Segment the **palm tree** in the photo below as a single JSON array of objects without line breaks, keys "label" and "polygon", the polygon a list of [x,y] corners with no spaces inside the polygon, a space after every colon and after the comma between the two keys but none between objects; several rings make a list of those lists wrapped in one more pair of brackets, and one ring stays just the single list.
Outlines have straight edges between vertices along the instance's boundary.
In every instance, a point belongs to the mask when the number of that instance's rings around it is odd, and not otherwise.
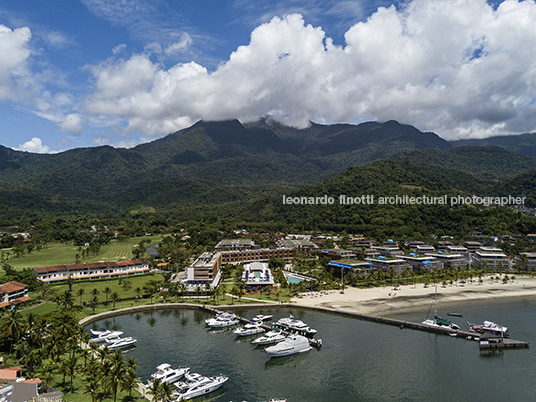
[{"label": "palm tree", "polygon": [[108,302],[108,295],[113,291],[110,289],[111,288],[107,286],[107,288],[106,286],[103,292],[105,293],[106,297],[106,305]]},{"label": "palm tree", "polygon": [[115,354],[112,357],[111,363],[112,363],[110,370],[109,369],[105,378],[105,383],[114,396],[114,402],[116,402],[117,396],[118,387],[124,382],[125,376],[127,373],[126,366],[124,360],[124,356],[121,351],[117,350]]},{"label": "palm tree", "polygon": [[100,384],[99,379],[94,376],[91,376],[86,379],[86,385],[84,391],[84,395],[91,395],[92,399],[92,402],[95,402],[97,396],[100,390]]},{"label": "palm tree", "polygon": [[148,394],[153,396],[153,400],[154,402],[158,402],[162,389],[162,383],[160,379],[155,379],[151,384],[148,391]]},{"label": "palm tree", "polygon": [[22,317],[19,312],[17,308],[13,308],[15,309],[10,310],[6,317],[4,317],[2,326],[1,331],[5,336],[10,338],[10,354],[12,353],[12,349],[13,343],[16,343],[24,331],[25,327]]},{"label": "palm tree", "polygon": [[126,374],[122,386],[123,389],[129,389],[129,396],[131,399],[131,391],[136,385],[138,381],[137,372],[139,365],[136,359],[131,356],[127,362]]},{"label": "palm tree", "polygon": [[64,361],[64,362],[66,369],[67,372],[70,377],[70,393],[73,393],[73,379],[75,372],[78,368],[78,357],[76,356],[72,356],[68,358]]},{"label": "palm tree", "polygon": [[74,305],[75,300],[73,295],[71,291],[69,290],[70,291],[65,290],[59,297],[58,302],[63,308],[63,310],[67,310],[71,309]]},{"label": "palm tree", "polygon": [[89,305],[89,307],[92,308],[93,312],[93,314],[95,314],[95,310],[98,305],[98,298],[99,297],[95,296],[90,300]]},{"label": "palm tree", "polygon": [[138,298],[140,298],[142,294],[142,289],[140,287],[136,287],[134,291],[135,291],[137,299]]},{"label": "palm tree", "polygon": [[115,308],[116,302],[121,300],[118,293],[117,292],[113,292],[111,295],[111,300],[113,303],[113,310],[115,310]]},{"label": "palm tree", "polygon": [[47,390],[50,388],[50,384],[53,379],[55,371],[56,371],[56,364],[53,360],[49,360],[43,364],[40,371],[45,381],[46,388]]},{"label": "palm tree", "polygon": [[80,306],[82,306],[82,297],[85,292],[85,289],[83,288],[79,288],[77,294],[78,292],[78,296],[80,296]]}]

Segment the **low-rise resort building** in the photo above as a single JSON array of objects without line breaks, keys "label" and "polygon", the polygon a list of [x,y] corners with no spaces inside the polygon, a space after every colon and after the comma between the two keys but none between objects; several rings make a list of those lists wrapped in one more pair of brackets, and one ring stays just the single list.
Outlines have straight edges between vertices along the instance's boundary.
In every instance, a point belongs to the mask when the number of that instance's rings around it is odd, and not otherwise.
[{"label": "low-rise resort building", "polygon": [[37,275],[38,279],[43,282],[48,283],[56,282],[66,280],[70,277],[75,280],[111,278],[116,277],[147,273],[150,271],[148,259],[143,258],[138,259],[111,261],[104,262],[71,264],[37,267],[33,269],[33,273]]},{"label": "low-rise resort building", "polygon": [[28,296],[28,286],[22,283],[15,281],[11,281],[0,284],[0,310],[11,308],[24,302],[31,300]]}]

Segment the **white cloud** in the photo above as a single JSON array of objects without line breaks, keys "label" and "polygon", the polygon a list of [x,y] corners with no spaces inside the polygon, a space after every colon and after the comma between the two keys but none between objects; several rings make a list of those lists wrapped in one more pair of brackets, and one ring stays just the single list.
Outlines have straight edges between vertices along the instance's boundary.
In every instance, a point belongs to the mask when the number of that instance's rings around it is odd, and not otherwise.
[{"label": "white cloud", "polygon": [[26,87],[29,83],[27,82],[29,74],[28,65],[28,60],[30,56],[29,43],[31,36],[30,30],[26,27],[13,30],[3,25],[0,25],[0,53],[3,57],[0,57],[0,101],[9,100],[16,101],[20,101],[26,96]]},{"label": "white cloud", "polygon": [[63,120],[58,123],[58,125],[62,131],[69,133],[73,135],[79,135],[82,133],[83,129],[81,122],[81,115],[76,113],[71,113],[66,116]]},{"label": "white cloud", "polygon": [[16,150],[34,153],[49,153],[50,151],[49,147],[43,144],[41,139],[36,137],[34,137],[29,141],[28,141],[23,144],[19,145],[19,147],[17,148],[13,148]]},{"label": "white cloud", "polygon": [[487,136],[493,134],[536,131],[535,107],[536,89],[536,27],[536,7],[535,2],[508,0],[495,9],[484,0],[415,0],[400,8],[379,8],[368,20],[355,24],[345,34],[345,47],[334,46],[321,28],[306,24],[298,13],[275,19],[254,29],[248,46],[241,46],[213,74],[197,63],[178,64],[168,69],[151,62],[147,55],[134,55],[129,60],[96,66],[93,71],[97,84],[94,93],[87,99],[86,110],[91,113],[118,116],[128,121],[128,130],[137,131],[149,136],[158,136],[192,123],[201,118],[210,120],[232,118],[252,120],[270,113],[281,116],[284,123],[304,127],[311,120],[322,122],[356,122],[373,119],[382,120],[395,119],[452,138],[463,136]]}]

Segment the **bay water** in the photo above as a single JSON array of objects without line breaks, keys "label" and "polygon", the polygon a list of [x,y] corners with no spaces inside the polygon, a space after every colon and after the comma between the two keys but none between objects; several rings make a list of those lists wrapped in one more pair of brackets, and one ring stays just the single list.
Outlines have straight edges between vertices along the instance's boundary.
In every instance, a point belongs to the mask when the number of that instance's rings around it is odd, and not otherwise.
[{"label": "bay water", "polygon": [[[256,337],[236,338],[231,329],[209,330],[203,321],[213,315],[200,310],[171,309],[118,316],[94,323],[90,327],[123,330],[125,335],[138,339],[137,347],[125,353],[136,358],[140,365],[139,375],[145,383],[159,364],[168,363],[174,366],[189,366],[191,371],[207,376],[223,374],[229,377],[224,387],[203,400],[263,402],[275,398],[286,398],[288,402],[421,401],[536,401],[536,296],[512,299],[490,300],[441,306],[439,313],[445,317],[447,312],[461,313],[464,317],[448,317],[465,329],[465,320],[477,323],[489,320],[508,326],[511,338],[531,342],[531,348],[488,352],[480,352],[478,342],[369,322],[326,313],[313,312],[297,308],[268,308],[261,310],[237,310],[238,314],[249,319],[259,314],[274,314],[274,322],[281,317],[296,316],[318,331],[316,338],[322,339],[324,346],[303,354],[267,360],[263,349],[252,345],[250,341]],[[428,308],[394,313],[388,316],[421,323],[428,312]]]}]

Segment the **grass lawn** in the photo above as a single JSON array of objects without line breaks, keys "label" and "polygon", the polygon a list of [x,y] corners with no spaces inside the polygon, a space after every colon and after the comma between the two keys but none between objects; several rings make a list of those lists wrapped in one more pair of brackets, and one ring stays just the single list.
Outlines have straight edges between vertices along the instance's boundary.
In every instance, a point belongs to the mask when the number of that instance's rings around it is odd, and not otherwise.
[{"label": "grass lawn", "polygon": [[[76,263],[77,246],[66,244],[52,244],[38,251],[32,251],[32,253],[23,255],[22,257],[12,258],[7,263],[13,267],[20,269],[28,267],[30,268],[66,264],[72,264]],[[82,262],[87,262],[112,261],[124,259],[133,259],[132,251],[135,245],[139,243],[142,239],[149,239],[151,245],[162,240],[162,236],[148,236],[146,237],[140,237],[121,240],[112,240],[109,244],[102,246],[101,251],[96,255],[91,255],[83,259]]]},{"label": "grass lawn", "polygon": [[[163,278],[162,274],[156,273],[141,275],[134,275],[127,277],[117,278],[105,280],[99,280],[76,282],[72,285],[72,290],[76,304],[80,304],[80,300],[79,289],[85,289],[81,300],[87,302],[93,297],[91,293],[95,288],[99,291],[98,298],[101,303],[107,300],[104,291],[106,287],[119,294],[120,299],[128,299],[136,297],[136,288],[142,288],[150,281],[154,280],[162,282]],[[47,299],[51,299],[56,295],[58,295],[69,289],[66,283],[52,285],[48,287],[49,290],[46,296]],[[39,291],[34,293],[31,291],[29,297],[36,298],[40,296],[42,292]],[[131,283],[127,286],[124,286],[129,282]],[[108,296],[109,301],[111,292]]]}]

